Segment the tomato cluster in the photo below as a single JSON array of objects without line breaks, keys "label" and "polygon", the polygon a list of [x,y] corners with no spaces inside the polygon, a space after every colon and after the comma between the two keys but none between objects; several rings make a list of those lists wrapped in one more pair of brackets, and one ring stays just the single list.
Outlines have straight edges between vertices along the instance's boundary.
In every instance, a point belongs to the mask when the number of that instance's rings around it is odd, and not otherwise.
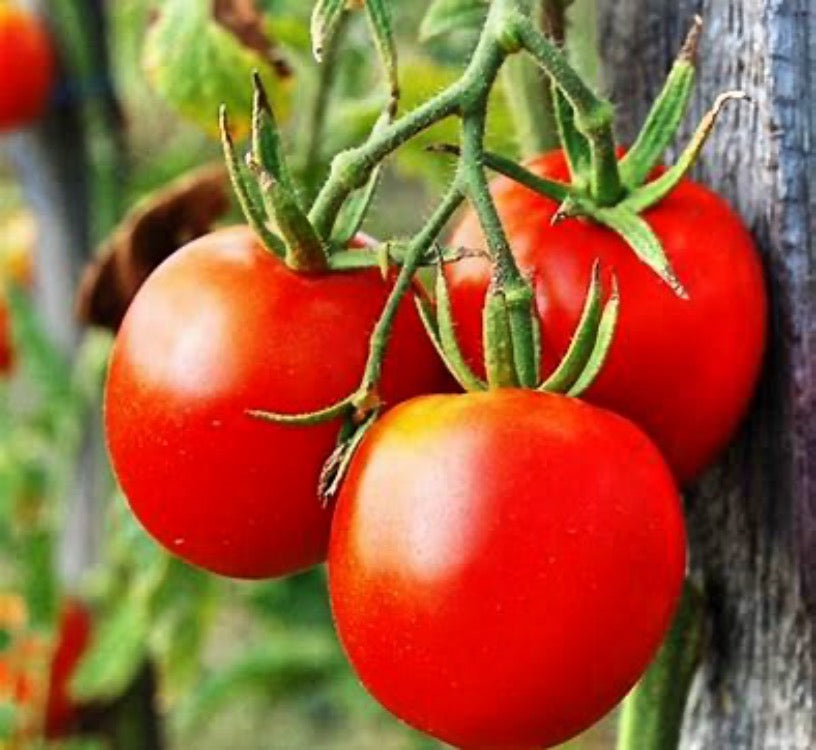
[{"label": "tomato cluster", "polygon": [[5,2],[0,2],[0,78],[4,84],[0,88],[0,131],[16,129],[30,124],[42,114],[46,107],[54,87],[56,74],[55,57],[51,39],[40,20],[29,12]]},{"label": "tomato cluster", "polygon": [[[744,412],[758,372],[765,337],[765,298],[759,261],[746,230],[718,196],[687,180],[646,216],[690,293],[681,300],[609,231],[577,218],[552,226],[555,204],[501,178],[492,189],[519,265],[532,278],[543,332],[543,370],[550,371],[570,345],[595,257],[615,271],[624,301],[619,332],[605,370],[585,401],[512,387],[455,396],[413,307],[403,301],[386,358],[380,393],[388,410],[366,435],[354,456],[333,512],[318,501],[316,486],[342,424],[339,419],[307,426],[265,423],[248,414],[255,410],[292,414],[312,412],[353,392],[366,360],[369,337],[391,286],[374,270],[298,274],[268,250],[247,226],[221,230],[188,244],[160,266],[139,291],[117,335],[108,376],[105,418],[111,458],[130,506],[148,531],[172,553],[218,574],[254,579],[290,574],[328,558],[331,598],[338,634],[352,663],[370,692],[407,723],[461,748],[539,748],[567,740],[609,711],[635,683],[662,641],[685,579],[686,540],[677,481],[693,478],[727,442]],[[446,266],[452,307],[465,355],[478,371],[482,353],[481,311],[489,281],[488,265],[477,256]],[[456,246],[479,247],[483,242],[475,217],[466,214],[454,236]],[[567,174],[563,155],[557,152],[530,163],[532,171],[562,180]]]}]

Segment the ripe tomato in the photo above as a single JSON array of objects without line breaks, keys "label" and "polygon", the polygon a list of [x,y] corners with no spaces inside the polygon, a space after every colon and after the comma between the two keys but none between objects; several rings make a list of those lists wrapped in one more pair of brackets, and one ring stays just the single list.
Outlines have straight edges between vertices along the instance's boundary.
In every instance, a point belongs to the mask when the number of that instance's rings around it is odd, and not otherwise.
[{"label": "ripe tomato", "polygon": [[50,738],[57,738],[67,735],[76,724],[80,708],[70,696],[68,684],[90,642],[92,624],[90,614],[83,604],[77,601],[68,599],[64,604],[60,616],[57,646],[52,658],[45,713],[45,735]]},{"label": "ripe tomato", "polygon": [[669,624],[682,587],[685,562],[684,522],[673,477],[656,448],[639,429],[622,417],[567,397],[514,389],[475,394],[419,397],[390,411],[370,431],[353,460],[336,508],[329,555],[330,594],[338,633],[352,664],[371,693],[402,720],[455,746],[465,748],[543,747],[567,740],[609,711],[629,690],[653,656]]},{"label": "ripe tomato", "polygon": [[15,129],[29,124],[43,113],[53,88],[55,80],[55,62],[51,40],[40,21],[30,13],[5,2],[0,2],[0,80],[4,81],[0,89],[0,130]]},{"label": "ripe tomato", "polygon": [[12,327],[8,308],[4,300],[0,299],[0,375],[7,375],[14,369],[14,353]]},{"label": "ripe tomato", "polygon": [[[744,224],[719,196],[702,186],[685,179],[665,200],[645,213],[691,299],[681,300],[643,264],[621,238],[609,230],[580,219],[568,219],[556,225],[550,223],[558,205],[503,177],[493,184],[493,193],[517,262],[534,284],[542,334],[544,372],[552,371],[566,350],[580,315],[594,260],[599,257],[604,268],[615,270],[621,293],[620,321],[608,361],[586,399],[631,418],[656,441],[681,481],[691,480],[724,449],[745,412],[759,374],[766,330],[766,299],[760,260]],[[461,343],[471,365],[482,367],[481,309],[491,270],[486,262],[476,257],[448,266],[452,303]],[[526,165],[536,174],[564,181],[569,177],[562,152],[553,152]],[[467,213],[451,240],[455,246],[481,247],[485,244],[475,215]]]},{"label": "ripe tomato", "polygon": [[[222,230],[190,243],[163,263],[139,291],[123,322],[113,350],[106,395],[106,422],[108,443],[115,470],[134,513],[153,536],[174,553],[195,564],[221,574],[244,578],[264,578],[290,573],[325,559],[331,511],[321,506],[315,491],[322,465],[332,451],[339,428],[338,421],[311,427],[272,425],[246,415],[250,409],[296,414],[322,408],[349,395],[359,384],[367,354],[368,339],[390,289],[375,270],[316,275],[296,274],[264,249],[248,227]],[[447,386],[448,379],[409,299],[397,319],[383,374],[382,395],[387,404]]]}]

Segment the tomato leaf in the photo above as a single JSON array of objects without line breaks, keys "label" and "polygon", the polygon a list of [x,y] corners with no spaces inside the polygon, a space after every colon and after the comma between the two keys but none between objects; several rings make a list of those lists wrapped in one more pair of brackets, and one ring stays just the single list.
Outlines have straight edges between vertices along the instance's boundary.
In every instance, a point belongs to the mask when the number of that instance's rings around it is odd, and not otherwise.
[{"label": "tomato leaf", "polygon": [[158,6],[158,15],[146,36],[143,57],[143,65],[148,79],[156,90],[181,116],[194,122],[211,135],[218,136],[217,112],[220,104],[226,104],[233,115],[236,139],[249,132],[250,95],[246,83],[254,70],[258,70],[266,85],[278,117],[285,118],[289,111],[292,77],[273,40],[266,34],[262,16],[247,17],[247,3],[234,0],[230,3],[219,1],[214,8],[208,3],[185,0],[164,0]]},{"label": "tomato leaf", "polygon": [[434,0],[423,19],[420,29],[420,40],[424,42],[443,35],[458,31],[478,31],[482,26],[487,16],[488,4],[486,0]]},{"label": "tomato leaf", "polygon": [[89,650],[83,658],[71,680],[70,689],[74,697],[82,701],[110,701],[122,694],[137,675],[146,656],[146,644],[151,624],[148,598],[141,596],[131,596],[121,602],[111,617],[102,622]]}]

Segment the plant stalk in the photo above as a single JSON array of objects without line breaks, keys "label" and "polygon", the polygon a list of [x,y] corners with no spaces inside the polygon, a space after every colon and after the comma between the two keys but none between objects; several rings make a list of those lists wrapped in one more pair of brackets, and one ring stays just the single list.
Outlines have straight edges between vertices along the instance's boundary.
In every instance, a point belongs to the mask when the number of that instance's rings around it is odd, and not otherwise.
[{"label": "plant stalk", "polygon": [[672,627],[655,659],[642,679],[625,700],[619,724],[617,750],[675,750],[678,746],[687,696],[701,656],[703,637],[703,600],[699,592],[687,581]]}]

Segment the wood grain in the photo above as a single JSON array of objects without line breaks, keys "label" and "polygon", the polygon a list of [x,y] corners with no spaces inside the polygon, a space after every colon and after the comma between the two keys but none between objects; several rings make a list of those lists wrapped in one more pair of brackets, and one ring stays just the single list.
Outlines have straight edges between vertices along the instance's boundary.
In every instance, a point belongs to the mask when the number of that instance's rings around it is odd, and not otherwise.
[{"label": "wood grain", "polygon": [[726,195],[751,227],[764,253],[772,300],[771,344],[764,379],[741,437],[721,463],[687,494],[693,574],[705,587],[709,603],[710,644],[687,711],[682,747],[686,750],[804,750],[816,747],[815,691],[816,555],[816,158],[816,3],[804,0],[599,0],[599,35],[605,61],[607,90],[618,110],[621,139],[630,141],[657,91],[694,13],[701,12],[707,24],[701,47],[699,85],[685,137],[719,91],[741,87],[751,95],[754,105],[729,107],[704,153],[697,176]]}]

